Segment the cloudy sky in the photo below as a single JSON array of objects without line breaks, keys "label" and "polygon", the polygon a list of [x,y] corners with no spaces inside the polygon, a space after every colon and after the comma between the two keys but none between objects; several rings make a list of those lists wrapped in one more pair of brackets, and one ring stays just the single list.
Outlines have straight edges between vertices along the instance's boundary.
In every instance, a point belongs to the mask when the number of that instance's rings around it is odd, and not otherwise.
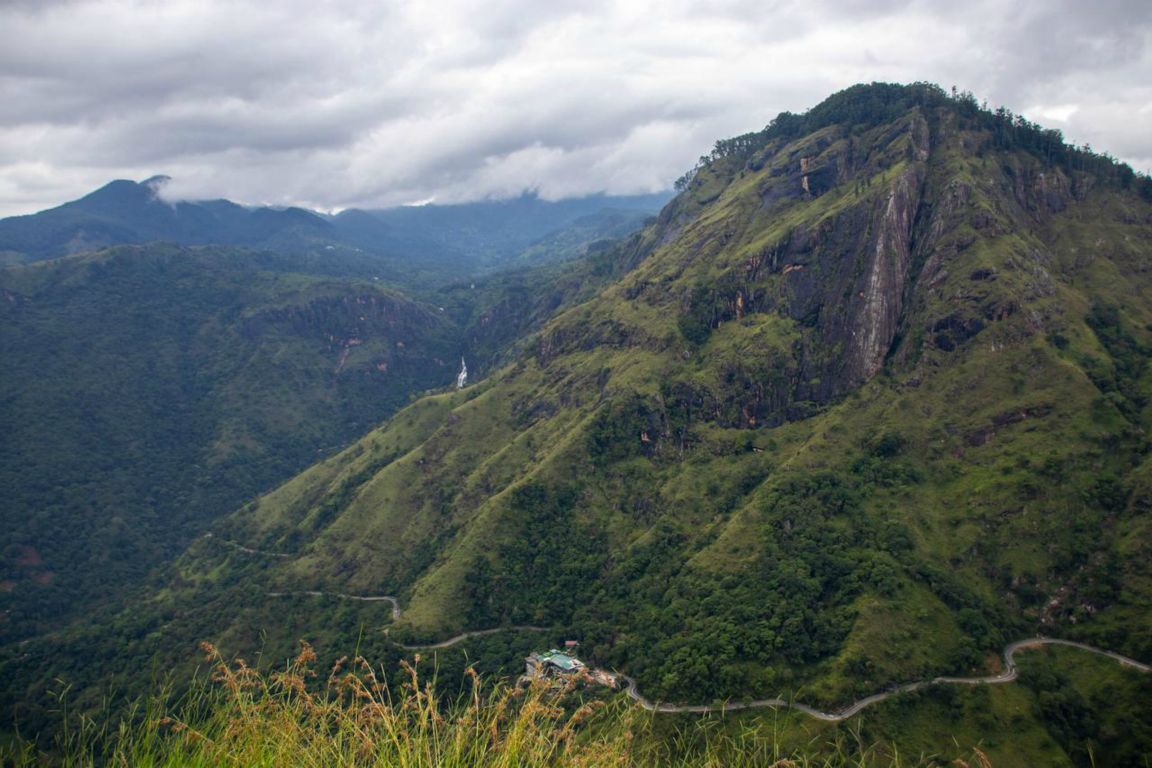
[{"label": "cloudy sky", "polygon": [[319,0],[0,0],[0,215],[27,213],[73,199],[113,178],[142,179],[161,172],[175,177],[169,193],[187,198],[226,197],[247,203],[298,204],[321,209],[502,197],[532,188],[549,199],[597,192],[630,193],[665,189],[719,138],[759,129],[781,110],[803,111],[834,91],[860,81],[933,81],[1010,108],[1146,171],[1152,168],[1152,3],[1147,0],[968,0],[964,3],[905,0]]}]

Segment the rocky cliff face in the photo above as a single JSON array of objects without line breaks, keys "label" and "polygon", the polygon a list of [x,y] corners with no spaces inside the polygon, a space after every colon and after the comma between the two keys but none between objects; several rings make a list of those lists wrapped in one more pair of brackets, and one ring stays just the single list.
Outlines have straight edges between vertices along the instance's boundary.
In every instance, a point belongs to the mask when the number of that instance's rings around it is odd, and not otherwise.
[{"label": "rocky cliff face", "polygon": [[849,380],[861,383],[868,380],[878,372],[894,338],[901,314],[903,295],[911,263],[911,241],[913,220],[919,201],[924,168],[912,168],[900,173],[889,192],[882,212],[877,216],[879,229],[866,274],[865,286],[856,295],[860,300],[852,313],[851,344],[846,374]]},{"label": "rocky cliff face", "polygon": [[[724,376],[732,386],[693,388],[696,409],[721,414],[721,422],[760,426],[806,415],[812,407],[830,403],[873,377],[881,369],[899,333],[917,257],[915,241],[932,152],[929,123],[918,108],[892,124],[856,137],[846,130],[832,128],[790,144],[772,143],[735,170],[721,161],[695,179],[686,194],[691,198],[673,203],[661,218],[656,237],[673,257],[643,265],[623,283],[625,297],[652,307],[664,307],[670,294],[681,291],[677,330],[705,356],[713,334],[727,324],[749,325],[759,316],[784,316],[794,321],[795,336],[785,358],[778,355],[761,379],[733,369]],[[669,337],[616,327],[615,336],[627,344],[667,345]],[[691,215],[723,185],[731,191],[724,203],[712,203],[712,215]],[[554,339],[581,334],[560,324],[544,342],[549,349]]]}]

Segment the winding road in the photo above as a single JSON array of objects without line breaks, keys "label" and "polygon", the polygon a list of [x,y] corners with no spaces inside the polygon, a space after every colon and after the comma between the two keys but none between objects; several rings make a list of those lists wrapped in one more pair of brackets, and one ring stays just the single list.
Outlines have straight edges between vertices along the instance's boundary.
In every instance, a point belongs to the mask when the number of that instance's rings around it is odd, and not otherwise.
[{"label": "winding road", "polygon": [[[701,714],[765,708],[790,708],[825,722],[839,722],[852,717],[868,707],[898,695],[937,685],[976,685],[1009,683],[1019,678],[1014,656],[1020,651],[1054,645],[1069,647],[1110,658],[1122,665],[1144,673],[1152,673],[1152,666],[1115,652],[1073,641],[1042,637],[1035,637],[1018,640],[1006,646],[1003,652],[1004,671],[996,675],[969,677],[940,677],[908,683],[860,699],[839,710],[826,712],[800,702],[776,698],[720,704],[676,704],[653,702],[641,694],[635,679],[622,674],[617,677],[626,683],[625,693],[646,710],[658,713],[686,713]],[[408,645],[389,638],[390,642],[405,650],[434,650],[448,648],[468,639],[511,631],[547,632],[552,628],[529,625],[515,625],[465,632],[438,643]],[[369,596],[309,590],[288,592],[266,592],[267,597],[316,596],[366,602],[387,602],[391,604],[393,620],[399,620],[402,611],[397,598],[389,595]],[[245,553],[275,556],[287,555],[251,549],[224,539],[219,540]]]},{"label": "winding road", "polygon": [[[480,630],[468,631],[440,642],[424,644],[404,644],[389,637],[389,642],[405,650],[433,650],[449,648],[467,639],[512,631],[543,632],[551,631],[552,628],[530,625],[513,625]],[[392,605],[392,620],[398,620],[402,612],[396,597],[387,595],[375,596],[353,595],[343,593],[306,590],[304,591],[278,592],[267,592],[265,596],[277,598],[299,596],[330,597],[341,599],[365,602],[387,602]]]},{"label": "winding road", "polygon": [[286,558],[292,556],[287,553],[274,552],[247,547],[231,540],[223,538],[216,538],[212,532],[204,533],[204,538],[211,539],[215,539],[224,545],[241,552],[247,554],[281,558]]},{"label": "winding road", "polygon": [[[837,711],[826,712],[800,702],[776,698],[720,704],[686,704],[654,703],[639,692],[637,681],[627,675],[617,675],[626,684],[625,693],[646,710],[658,713],[687,713],[702,714],[764,708],[791,708],[821,721],[838,722],[851,718],[864,709],[898,695],[937,685],[977,685],[1010,683],[1019,677],[1014,655],[1018,652],[1047,645],[1056,645],[1074,648],[1110,658],[1125,666],[1146,673],[1152,673],[1152,666],[1115,652],[1072,641],[1050,638],[1036,637],[1019,640],[1006,646],[1003,652],[1004,671],[996,675],[969,677],[955,677],[941,676],[932,679],[912,682],[864,697]],[[440,642],[423,644],[407,644],[388,638],[399,648],[412,651],[446,649],[468,639],[512,631],[547,632],[553,628],[530,625],[514,625],[465,632]],[[384,601],[391,603],[393,620],[399,620],[402,610],[395,596],[360,596],[341,593],[314,591],[265,593],[270,597],[287,597],[297,595],[329,597],[367,602]]]},{"label": "winding road", "polygon": [[860,699],[844,708],[833,712],[826,712],[802,703],[778,698],[712,705],[703,705],[654,703],[640,693],[635,680],[626,676],[619,676],[627,683],[626,694],[645,709],[660,713],[706,713],[763,708],[792,708],[821,721],[838,722],[848,719],[868,707],[900,694],[935,685],[975,685],[1008,683],[1017,679],[1018,675],[1015,659],[1016,652],[1048,645],[1066,646],[1108,657],[1124,665],[1145,673],[1152,673],[1152,666],[1114,652],[1072,641],[1039,637],[1019,640],[1008,645],[1003,651],[1004,671],[997,675],[974,677],[940,677],[910,683]]},{"label": "winding road", "polygon": [[265,596],[278,598],[298,596],[331,597],[347,600],[365,602],[387,602],[391,604],[393,620],[398,620],[401,615],[401,609],[396,598],[392,596],[367,596],[351,595],[343,593],[309,590],[305,591],[277,592],[267,592]]},{"label": "winding road", "polygon": [[390,638],[390,642],[405,650],[432,650],[448,648],[470,638],[492,635],[498,633],[515,631],[534,632],[545,632],[552,631],[552,628],[527,625],[512,625],[510,626],[493,628],[466,632],[444,641],[432,644],[412,645],[404,644]]}]

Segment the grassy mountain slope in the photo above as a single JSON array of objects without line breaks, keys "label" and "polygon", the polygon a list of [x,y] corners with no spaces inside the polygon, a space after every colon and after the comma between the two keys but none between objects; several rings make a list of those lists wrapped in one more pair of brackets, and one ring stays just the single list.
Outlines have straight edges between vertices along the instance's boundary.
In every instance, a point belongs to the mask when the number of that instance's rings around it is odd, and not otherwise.
[{"label": "grassy mountain slope", "polygon": [[[306,260],[281,254],[149,244],[14,268],[0,273],[1,348],[6,365],[0,409],[7,430],[0,442],[0,474],[7,492],[1,513],[8,536],[0,553],[0,665],[4,666],[3,721],[51,727],[49,720],[25,718],[27,705],[39,713],[62,676],[75,685],[79,701],[102,697],[114,678],[116,695],[141,691],[140,666],[151,651],[139,629],[165,617],[139,611],[140,594],[152,586],[147,574],[179,552],[215,519],[353,439],[422,392],[451,385],[463,353],[474,376],[484,374],[514,349],[518,339],[541,325],[558,308],[586,297],[615,274],[608,254],[563,265],[535,267],[406,296],[375,281],[308,275]],[[162,644],[167,667],[188,661],[186,639],[171,634]],[[210,611],[200,627],[172,626],[202,637],[220,625]]]},{"label": "grassy mountain slope", "polygon": [[[636,648],[701,646],[680,656],[718,658],[711,635],[749,634],[747,648],[732,648],[731,680],[680,682],[670,660],[657,684],[670,696],[704,689],[719,695],[772,684],[756,677],[775,664],[819,668],[835,689],[845,648],[895,606],[916,603],[930,636],[952,629],[956,648],[934,642],[922,664],[942,670],[995,645],[992,634],[1093,613],[1092,627],[1145,604],[1119,586],[1125,562],[1115,550],[1141,522],[1130,488],[1143,477],[1148,419],[1148,205],[1135,195],[1017,151],[997,151],[984,124],[948,103],[912,103],[897,118],[875,125],[833,123],[797,139],[771,138],[754,152],[717,157],[644,237],[664,244],[618,284],[558,317],[541,334],[535,352],[445,407],[452,415],[415,448],[382,432],[364,439],[343,474],[388,459],[349,495],[339,513],[304,536],[317,504],[295,484],[262,500],[233,523],[267,549],[295,535],[300,556],[271,574],[285,585],[405,592],[413,603],[401,624],[427,636],[479,623],[526,619],[607,630],[603,652],[622,663],[630,658],[625,627],[636,627]],[[1129,649],[1148,649],[1147,627],[1122,631]],[[903,647],[891,650],[890,674],[908,673]],[[757,628],[728,611],[756,604]],[[419,542],[434,542],[432,563],[412,555]],[[660,593],[640,597],[646,578]],[[732,599],[755,580],[756,593]]]},{"label": "grassy mountain slope", "polygon": [[[420,400],[353,445],[237,512],[181,559],[176,577],[140,613],[139,632],[158,644],[213,625],[234,648],[253,644],[272,616],[266,591],[309,590],[399,596],[404,609],[391,637],[439,640],[460,630],[522,624],[545,624],[582,639],[586,656],[632,674],[653,699],[695,702],[792,694],[832,706],[901,681],[991,669],[1005,641],[1036,632],[1087,639],[1139,658],[1152,658],[1148,516],[1152,322],[1152,209],[1130,172],[1054,143],[1050,135],[925,86],[873,86],[847,90],[802,116],[783,115],[762,132],[720,143],[651,226],[613,256],[622,278],[549,322],[517,360],[470,389]],[[359,632],[375,646],[392,617],[341,607],[313,627],[331,637]],[[220,539],[284,556],[242,556]],[[309,626],[308,614],[294,612],[292,632]]]}]

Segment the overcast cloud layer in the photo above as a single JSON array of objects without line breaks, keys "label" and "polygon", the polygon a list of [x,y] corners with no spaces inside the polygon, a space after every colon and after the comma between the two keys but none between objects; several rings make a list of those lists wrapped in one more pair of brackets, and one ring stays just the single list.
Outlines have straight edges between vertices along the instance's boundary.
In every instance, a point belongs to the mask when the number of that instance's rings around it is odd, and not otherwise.
[{"label": "overcast cloud layer", "polygon": [[991,105],[1001,104],[1146,171],[1152,166],[1152,4],[1148,0],[915,2],[910,0],[622,0],[618,2],[542,0],[0,0],[0,216],[31,212],[72,199],[112,179],[172,175],[169,195],[331,209],[510,196],[530,188],[551,199],[597,192],[634,193],[665,189],[718,139],[761,128],[781,110],[803,111],[834,91],[858,82],[927,80],[971,91]]}]

